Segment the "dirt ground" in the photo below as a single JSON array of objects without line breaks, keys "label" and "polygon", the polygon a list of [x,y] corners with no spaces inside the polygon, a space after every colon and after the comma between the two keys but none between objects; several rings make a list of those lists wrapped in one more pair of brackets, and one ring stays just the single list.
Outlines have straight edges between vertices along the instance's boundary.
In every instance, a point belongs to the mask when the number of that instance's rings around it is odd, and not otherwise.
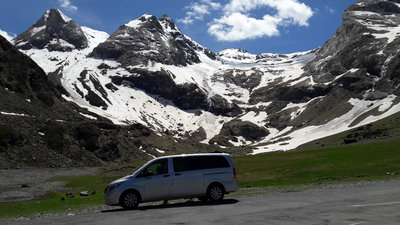
[{"label": "dirt ground", "polygon": [[89,175],[94,174],[100,169],[96,168],[73,168],[71,169],[20,169],[0,170],[0,202],[8,202],[25,201],[29,200],[38,199],[45,195],[49,191],[60,191],[64,189],[64,184],[60,182],[44,182],[54,177],[63,176],[70,176]]}]

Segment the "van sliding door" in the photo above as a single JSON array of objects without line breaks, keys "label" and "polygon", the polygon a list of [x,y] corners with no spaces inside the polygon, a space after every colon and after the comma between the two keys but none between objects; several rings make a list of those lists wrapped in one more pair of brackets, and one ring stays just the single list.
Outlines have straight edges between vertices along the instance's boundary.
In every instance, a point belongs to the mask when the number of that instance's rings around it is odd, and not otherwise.
[{"label": "van sliding door", "polygon": [[173,179],[173,196],[177,198],[182,197],[188,197],[203,194],[203,185],[204,174],[203,176],[204,171],[196,168],[197,161],[196,163],[196,157],[177,157],[173,159],[174,174]]}]

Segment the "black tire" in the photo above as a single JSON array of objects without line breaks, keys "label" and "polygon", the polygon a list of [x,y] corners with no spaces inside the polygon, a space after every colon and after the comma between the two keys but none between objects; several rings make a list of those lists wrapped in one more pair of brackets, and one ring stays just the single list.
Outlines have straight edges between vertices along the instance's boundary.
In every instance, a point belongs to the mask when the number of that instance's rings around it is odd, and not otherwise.
[{"label": "black tire", "polygon": [[208,198],[211,202],[215,202],[222,201],[224,197],[224,190],[222,186],[218,184],[212,184],[208,189],[207,194]]},{"label": "black tire", "polygon": [[127,191],[123,193],[120,198],[120,205],[125,209],[129,210],[136,209],[138,206],[140,201],[140,197],[137,192],[133,191]]},{"label": "black tire", "polygon": [[198,197],[198,199],[202,202],[207,202],[208,201],[208,197],[206,196],[202,197]]}]

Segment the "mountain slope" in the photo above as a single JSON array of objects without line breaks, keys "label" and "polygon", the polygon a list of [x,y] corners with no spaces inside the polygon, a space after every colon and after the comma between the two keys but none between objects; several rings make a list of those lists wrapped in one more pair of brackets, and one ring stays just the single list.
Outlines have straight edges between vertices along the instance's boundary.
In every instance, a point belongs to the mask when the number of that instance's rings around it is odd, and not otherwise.
[{"label": "mountain slope", "polygon": [[[31,59],[22,53],[4,38],[0,36],[0,168],[43,167],[65,167],[98,166],[114,162],[120,163],[146,160],[165,154],[177,154],[185,152],[201,152],[218,151],[220,148],[213,148],[206,145],[197,144],[158,136],[142,125],[133,123],[128,126],[116,126],[107,119],[79,107],[74,103],[65,101],[61,92],[46,73]],[[195,145],[196,149],[188,148]]]},{"label": "mountain slope", "polygon": [[[267,147],[261,147],[258,152],[267,151],[271,149],[291,149],[310,140],[328,136],[381,119],[399,111],[398,96],[399,83],[397,69],[399,61],[398,56],[399,32],[398,28],[400,24],[399,4],[394,1],[387,1],[367,0],[356,3],[348,8],[343,15],[343,24],[332,37],[321,48],[317,53],[315,58],[304,67],[305,84],[310,90],[309,96],[319,96],[308,104],[308,108],[300,105],[301,111],[295,111],[296,119],[292,119],[287,125],[294,127],[293,132],[282,136],[283,143],[271,144]],[[279,121],[286,116],[283,113],[277,116]],[[320,96],[320,91],[325,92]],[[268,91],[263,93],[269,95]]]},{"label": "mountain slope", "polygon": [[[47,166],[58,165],[56,166],[87,165],[98,165],[102,163],[93,155],[89,152],[83,151],[79,153],[79,147],[75,149],[76,145],[64,146],[63,138],[56,140],[52,138],[63,136],[63,121],[68,121],[72,123],[84,122],[84,117],[75,112],[74,106],[64,103],[60,93],[59,94],[54,85],[49,81],[45,73],[36,63],[26,56],[21,53],[4,38],[0,36],[0,90],[1,94],[0,115],[0,144],[0,168],[16,167],[24,165]],[[68,156],[62,152],[68,150]]]}]

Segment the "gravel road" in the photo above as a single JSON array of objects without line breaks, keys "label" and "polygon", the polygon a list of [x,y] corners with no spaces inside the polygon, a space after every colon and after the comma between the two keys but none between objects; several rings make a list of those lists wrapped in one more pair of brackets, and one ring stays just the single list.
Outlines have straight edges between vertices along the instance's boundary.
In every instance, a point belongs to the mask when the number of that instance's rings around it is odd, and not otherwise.
[{"label": "gravel road", "polygon": [[98,225],[105,224],[116,224],[120,225],[129,224],[227,224],[283,224],[287,225],[294,224],[346,224],[350,225],[373,224],[400,224],[400,180],[366,182],[358,182],[309,187],[304,189],[300,188],[288,189],[281,191],[263,191],[259,189],[241,191],[243,195],[228,195],[223,202],[216,204],[204,204],[198,201],[190,202],[179,201],[165,206],[158,204],[140,206],[138,210],[126,211],[119,208],[110,208],[104,207],[82,214],[71,213],[60,215],[46,216],[42,218],[35,218],[31,219],[21,218],[9,221],[5,224],[63,224],[67,225],[78,224]]}]

